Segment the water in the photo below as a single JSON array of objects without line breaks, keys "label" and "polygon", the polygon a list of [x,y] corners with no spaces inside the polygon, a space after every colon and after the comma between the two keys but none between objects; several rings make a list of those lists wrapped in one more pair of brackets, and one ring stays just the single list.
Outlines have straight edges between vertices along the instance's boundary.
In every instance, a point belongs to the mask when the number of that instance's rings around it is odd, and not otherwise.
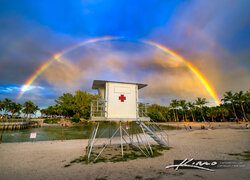
[{"label": "water", "polygon": [[[64,127],[48,127],[32,128],[13,131],[7,131],[1,132],[2,134],[2,143],[11,142],[29,142],[33,141],[30,138],[30,133],[35,132],[37,133],[37,137],[36,137],[35,141],[42,141],[61,140],[62,138],[67,140],[74,139],[88,139],[90,136],[93,130],[94,126],[93,124],[87,124],[89,125],[84,125],[66,128]],[[97,137],[98,137],[107,138],[111,136],[116,130],[119,126],[119,123],[105,123],[101,122],[99,126],[99,131],[98,129]],[[128,130],[130,134],[131,133],[133,128],[133,133],[141,133],[141,130],[134,124],[136,123],[128,123],[130,124],[124,123],[123,126],[124,130],[128,125],[129,129]],[[167,126],[161,126],[162,128],[167,129],[175,129],[175,128]],[[118,132],[116,136],[119,136],[119,132]]]}]

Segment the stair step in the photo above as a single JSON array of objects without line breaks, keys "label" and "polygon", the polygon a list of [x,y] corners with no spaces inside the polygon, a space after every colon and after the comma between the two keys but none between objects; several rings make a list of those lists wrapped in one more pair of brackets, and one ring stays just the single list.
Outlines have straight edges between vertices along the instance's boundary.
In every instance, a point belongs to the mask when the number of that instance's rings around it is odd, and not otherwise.
[{"label": "stair step", "polygon": [[150,135],[150,137],[154,139],[158,144],[163,146],[167,146],[167,145],[164,141],[160,140],[162,139],[158,137],[157,134],[156,134],[147,126],[142,122],[136,122],[137,124],[141,124],[144,131],[149,135]]}]

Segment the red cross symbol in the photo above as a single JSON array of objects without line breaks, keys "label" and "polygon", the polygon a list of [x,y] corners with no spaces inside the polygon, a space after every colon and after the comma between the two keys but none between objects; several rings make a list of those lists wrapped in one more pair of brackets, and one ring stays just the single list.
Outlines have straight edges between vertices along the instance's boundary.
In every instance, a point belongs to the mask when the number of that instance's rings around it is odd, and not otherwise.
[{"label": "red cross symbol", "polygon": [[122,103],[123,102],[127,99],[126,98],[122,93],[119,97],[119,99]]}]

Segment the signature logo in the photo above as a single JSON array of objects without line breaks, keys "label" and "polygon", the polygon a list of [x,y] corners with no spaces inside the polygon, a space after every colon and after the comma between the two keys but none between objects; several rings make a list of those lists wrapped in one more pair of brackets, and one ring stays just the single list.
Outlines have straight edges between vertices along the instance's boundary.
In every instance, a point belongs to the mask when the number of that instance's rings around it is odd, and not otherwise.
[{"label": "signature logo", "polygon": [[210,161],[194,160],[193,158],[188,160],[187,158],[185,159],[178,164],[179,161],[177,160],[174,161],[174,165],[166,166],[166,169],[171,168],[175,168],[176,172],[179,168],[192,168],[204,170],[211,171],[216,171],[207,167],[216,167],[217,165],[217,161]]}]

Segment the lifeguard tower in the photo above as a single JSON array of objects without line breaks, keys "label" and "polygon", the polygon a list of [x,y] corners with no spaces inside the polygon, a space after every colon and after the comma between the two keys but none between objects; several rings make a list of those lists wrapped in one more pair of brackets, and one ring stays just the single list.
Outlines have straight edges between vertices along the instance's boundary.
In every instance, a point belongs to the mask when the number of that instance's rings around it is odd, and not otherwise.
[{"label": "lifeguard tower", "polygon": [[[90,160],[91,152],[93,147],[95,143],[100,121],[114,121],[119,123],[119,127],[112,135],[94,160],[95,162],[106,147],[111,144],[112,139],[115,135],[119,133],[120,135],[121,152],[123,157],[123,143],[131,144],[141,150],[146,157],[154,154],[151,148],[150,142],[152,139],[157,143],[162,146],[168,146],[168,137],[166,133],[155,123],[147,116],[147,104],[143,103],[139,103],[138,98],[138,91],[143,88],[147,86],[147,84],[121,82],[98,80],[94,80],[91,88],[98,91],[98,99],[92,101],[91,106],[91,120],[96,122],[94,129],[90,138],[88,144],[87,150],[88,160]],[[123,122],[136,122],[136,125],[140,128],[142,133],[135,134],[136,138],[135,140],[133,134],[132,137],[126,129],[127,128],[121,127]],[[127,140],[123,137],[126,136]],[[143,145],[144,149],[140,146]]]}]

